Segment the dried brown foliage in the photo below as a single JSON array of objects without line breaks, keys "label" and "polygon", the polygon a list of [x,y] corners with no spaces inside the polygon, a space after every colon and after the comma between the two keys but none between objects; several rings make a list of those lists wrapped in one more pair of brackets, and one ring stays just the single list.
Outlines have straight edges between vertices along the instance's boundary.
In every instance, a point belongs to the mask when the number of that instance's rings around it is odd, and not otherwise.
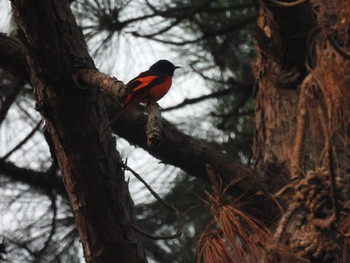
[{"label": "dried brown foliage", "polygon": [[339,228],[339,232],[344,236],[348,238],[350,237],[350,216],[348,216],[342,223]]},{"label": "dried brown foliage", "polygon": [[221,190],[221,186],[219,182],[213,178],[213,173],[207,166],[207,172],[213,183],[213,192],[209,197],[209,203],[213,219],[199,239],[197,250],[198,256],[198,262],[202,261],[207,263],[234,262],[257,262],[261,256],[267,243],[271,237],[269,230],[260,222],[244,212],[240,208],[240,199],[236,200],[227,204],[224,201],[224,195],[228,188]]}]

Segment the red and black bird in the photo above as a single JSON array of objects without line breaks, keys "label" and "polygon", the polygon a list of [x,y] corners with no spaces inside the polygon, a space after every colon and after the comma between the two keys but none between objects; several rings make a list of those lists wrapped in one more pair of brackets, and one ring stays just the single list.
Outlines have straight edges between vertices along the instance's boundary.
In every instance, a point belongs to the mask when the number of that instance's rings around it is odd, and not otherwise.
[{"label": "red and black bird", "polygon": [[154,64],[146,71],[139,74],[138,76],[131,80],[126,84],[127,88],[127,96],[124,104],[121,110],[112,119],[109,124],[106,128],[109,126],[118,118],[129,108],[141,102],[156,101],[160,100],[169,90],[172,83],[172,79],[174,72],[180,66],[176,66],[167,60],[159,60]]}]

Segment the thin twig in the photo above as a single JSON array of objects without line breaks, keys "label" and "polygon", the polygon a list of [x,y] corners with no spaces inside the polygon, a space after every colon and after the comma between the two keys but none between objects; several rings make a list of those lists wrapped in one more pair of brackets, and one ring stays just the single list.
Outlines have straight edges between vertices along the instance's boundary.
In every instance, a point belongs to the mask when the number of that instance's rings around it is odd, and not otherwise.
[{"label": "thin twig", "polygon": [[338,42],[333,34],[329,34],[328,37],[329,42],[330,42],[335,50],[340,55],[345,59],[349,60],[350,58],[350,52],[346,51],[345,49],[338,44]]},{"label": "thin twig", "polygon": [[15,100],[17,96],[21,90],[23,86],[23,82],[21,80],[15,79],[14,79],[12,84],[11,91],[7,97],[6,96],[5,100],[0,103],[0,124],[3,122],[6,116],[8,111],[12,104]]},{"label": "thin twig", "polygon": [[40,127],[42,123],[42,120],[38,122],[38,123],[28,135],[21,141],[11,150],[4,156],[1,159],[0,157],[0,161],[4,161],[9,158],[12,154],[23,146],[36,132]]},{"label": "thin twig", "polygon": [[184,19],[180,18],[178,18],[173,22],[172,22],[167,26],[163,28],[158,31],[152,33],[146,34],[141,34],[136,31],[129,32],[127,33],[132,33],[134,36],[147,38],[151,38],[165,33],[171,29],[179,24]]},{"label": "thin twig", "polygon": [[204,68],[204,70],[202,69],[197,69],[193,64],[189,66],[191,69],[205,80],[212,81],[210,82],[218,83],[223,85],[232,86],[237,86],[236,91],[236,92],[240,92],[243,88],[249,87],[253,87],[254,85],[254,81],[250,82],[243,82],[239,81],[232,77],[227,78],[227,80],[223,80],[222,78],[217,78],[210,77],[204,74],[203,71],[206,70],[210,70],[216,68],[212,66]]},{"label": "thin twig", "polygon": [[300,172],[299,174],[300,169],[302,153],[303,143],[305,135],[306,125],[306,91],[308,83],[311,81],[311,75],[309,75],[304,81],[304,82],[301,86],[300,96],[299,97],[297,122],[296,125],[296,131],[295,136],[294,147],[292,152],[291,167],[291,178],[294,179],[300,177]]},{"label": "thin twig", "polygon": [[162,109],[162,112],[169,111],[181,108],[185,106],[193,104],[204,101],[204,100],[216,98],[225,96],[238,91],[236,87],[230,87],[232,88],[217,91],[212,93],[194,98],[188,99],[183,100],[182,102],[176,105]]},{"label": "thin twig", "polygon": [[134,224],[130,222],[130,226],[132,227],[138,232],[154,240],[158,240],[173,239],[180,237],[182,233],[182,226],[180,214],[179,210],[162,199],[151,187],[140,175],[124,163],[124,168],[129,171],[141,182],[145,185],[145,186],[155,198],[165,206],[174,211],[174,212],[176,219],[176,233],[171,235],[157,235],[149,233],[141,229],[137,226]]}]

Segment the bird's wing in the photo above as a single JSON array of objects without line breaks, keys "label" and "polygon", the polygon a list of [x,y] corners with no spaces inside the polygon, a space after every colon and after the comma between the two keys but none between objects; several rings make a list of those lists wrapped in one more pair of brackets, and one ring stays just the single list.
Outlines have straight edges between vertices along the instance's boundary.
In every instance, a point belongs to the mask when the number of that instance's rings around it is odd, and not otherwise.
[{"label": "bird's wing", "polygon": [[135,94],[143,93],[149,91],[153,87],[160,84],[164,82],[167,76],[164,74],[158,72],[152,71],[145,71],[147,72],[143,72],[133,79],[126,84],[127,88],[128,89],[130,93],[128,94]]}]

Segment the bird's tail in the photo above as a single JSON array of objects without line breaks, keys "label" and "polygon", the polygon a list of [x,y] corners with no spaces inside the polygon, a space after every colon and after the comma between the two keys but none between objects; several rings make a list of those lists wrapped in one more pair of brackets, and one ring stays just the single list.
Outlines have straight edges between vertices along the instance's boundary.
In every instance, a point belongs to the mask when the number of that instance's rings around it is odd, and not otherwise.
[{"label": "bird's tail", "polygon": [[141,97],[140,99],[136,98],[132,98],[128,99],[128,97],[124,105],[120,111],[114,116],[112,118],[104,129],[103,128],[102,134],[116,121],[117,121],[120,116],[129,108],[135,105],[141,101]]}]

